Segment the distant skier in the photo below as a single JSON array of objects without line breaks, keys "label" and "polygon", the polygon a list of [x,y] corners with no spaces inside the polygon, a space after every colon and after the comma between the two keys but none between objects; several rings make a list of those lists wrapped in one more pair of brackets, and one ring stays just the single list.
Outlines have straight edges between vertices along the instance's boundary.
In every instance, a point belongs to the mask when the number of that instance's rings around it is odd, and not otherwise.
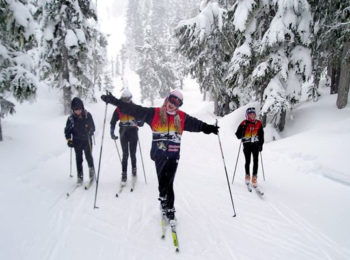
[{"label": "distant skier", "polygon": [[256,112],[254,107],[251,107],[246,110],[246,119],[238,127],[237,131],[235,133],[238,139],[242,139],[243,145],[243,150],[245,158],[245,181],[248,185],[250,181],[250,169],[251,153],[253,156],[253,172],[251,181],[254,188],[258,187],[257,186],[258,159],[259,152],[261,152],[263,148],[264,140],[264,133],[262,123],[261,121],[256,119]]},{"label": "distant skier", "polygon": [[76,156],[77,176],[77,183],[81,185],[84,177],[82,164],[83,160],[83,150],[88,164],[90,181],[93,181],[95,176],[94,164],[92,154],[92,142],[91,138],[95,131],[95,127],[93,119],[91,115],[84,107],[82,100],[76,97],[74,97],[71,103],[72,114],[68,117],[64,131],[68,147],[74,148]]},{"label": "distant skier", "polygon": [[[119,138],[114,134],[115,130],[116,123],[119,119],[119,129],[120,141],[123,153],[122,162],[122,174],[121,185],[125,186],[127,179],[127,166],[128,162],[129,152],[130,151],[131,162],[132,166],[132,175],[135,179],[137,175],[136,152],[137,145],[138,139],[138,127],[143,125],[142,121],[136,121],[135,117],[122,113],[118,107],[114,112],[110,124],[110,131],[111,137],[114,141]],[[132,103],[132,93],[127,89],[123,91],[120,99],[127,103]]]},{"label": "distant skier", "polygon": [[132,115],[150,125],[153,135],[151,154],[151,158],[155,163],[158,180],[159,197],[163,214],[170,220],[174,220],[175,216],[173,184],[180,154],[181,135],[184,131],[199,132],[201,131],[207,134],[213,133],[218,135],[218,126],[213,125],[209,125],[183,112],[179,108],[183,103],[183,97],[180,91],[174,90],[166,97],[162,106],[157,108],[143,107],[130,103],[126,103],[116,98],[110,94],[101,96],[101,99],[107,103],[110,103],[118,106],[122,112]]}]

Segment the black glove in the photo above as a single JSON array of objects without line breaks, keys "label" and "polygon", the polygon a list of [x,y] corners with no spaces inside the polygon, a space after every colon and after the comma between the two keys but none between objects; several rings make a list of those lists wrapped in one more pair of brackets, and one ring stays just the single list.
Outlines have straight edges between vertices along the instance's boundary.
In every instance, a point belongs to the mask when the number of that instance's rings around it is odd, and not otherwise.
[{"label": "black glove", "polygon": [[137,125],[138,127],[142,127],[144,125],[144,121],[141,120],[137,120]]},{"label": "black glove", "polygon": [[118,139],[118,135],[117,137],[114,133],[111,133],[111,137],[113,140],[117,140]]},{"label": "black glove", "polygon": [[219,127],[215,125],[209,125],[204,123],[202,126],[202,131],[206,134],[208,134],[213,133],[217,135],[218,133]]},{"label": "black glove", "polygon": [[258,147],[258,151],[261,152],[263,149],[263,145],[259,145]]},{"label": "black glove", "polygon": [[109,91],[107,95],[102,95],[101,98],[102,100],[108,104],[108,103],[112,103],[114,101],[119,100],[113,96]]},{"label": "black glove", "polygon": [[68,147],[73,148],[74,147],[73,140],[71,139],[67,139],[67,143]]}]

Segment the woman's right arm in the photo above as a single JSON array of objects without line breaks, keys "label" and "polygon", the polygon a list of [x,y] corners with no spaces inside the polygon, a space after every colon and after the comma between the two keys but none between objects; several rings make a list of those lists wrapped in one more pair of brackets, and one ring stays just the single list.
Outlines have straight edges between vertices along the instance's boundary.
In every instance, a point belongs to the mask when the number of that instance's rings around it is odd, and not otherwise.
[{"label": "woman's right arm", "polygon": [[101,99],[107,103],[109,103],[118,106],[121,112],[135,117],[138,120],[142,120],[150,125],[152,122],[154,116],[155,110],[156,109],[152,108],[145,107],[131,103],[127,103],[122,101],[121,100],[116,98],[112,95],[103,95],[102,94]]}]

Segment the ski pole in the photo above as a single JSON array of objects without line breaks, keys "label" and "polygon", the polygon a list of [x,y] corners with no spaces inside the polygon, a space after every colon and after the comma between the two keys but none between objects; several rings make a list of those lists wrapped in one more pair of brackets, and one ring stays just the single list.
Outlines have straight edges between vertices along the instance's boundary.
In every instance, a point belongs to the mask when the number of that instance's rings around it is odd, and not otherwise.
[{"label": "ski pole", "polygon": [[139,137],[138,139],[139,149],[141,157],[142,167],[143,165],[143,169],[145,181],[146,185],[147,183],[145,171],[143,158],[142,153],[140,141]]},{"label": "ski pole", "polygon": [[120,160],[121,165],[122,163],[120,153],[115,139],[114,138],[114,142],[117,150],[118,156]]},{"label": "ski pole", "polygon": [[107,109],[108,103],[106,103],[105,110],[103,126],[102,136],[100,152],[98,168],[98,170],[96,182],[95,198],[94,201],[94,209],[99,208],[96,205],[97,196],[99,180],[100,172],[101,161],[102,155],[103,144],[105,128],[106,118],[107,113]]},{"label": "ski pole", "polygon": [[240,149],[241,149],[242,142],[241,141],[239,147],[238,151],[237,160],[236,161],[235,168],[232,180],[232,185],[234,181],[234,180],[237,167],[239,157],[240,153]]},{"label": "ski pole", "polygon": [[72,178],[73,177],[72,172],[72,148],[70,148],[70,177]]},{"label": "ski pole", "polygon": [[265,181],[265,177],[263,163],[262,154],[260,151],[261,162],[262,166],[263,176],[264,181]]},{"label": "ski pole", "polygon": [[[232,194],[229,182],[226,166],[225,162],[224,155],[221,142],[219,134],[219,131],[217,135],[218,136],[219,144],[220,148],[223,161],[225,171],[226,175],[227,182],[229,190],[231,200],[234,213],[233,217],[236,217],[236,213],[233,200],[232,195]],[[218,121],[216,119],[216,126],[218,125]]]}]

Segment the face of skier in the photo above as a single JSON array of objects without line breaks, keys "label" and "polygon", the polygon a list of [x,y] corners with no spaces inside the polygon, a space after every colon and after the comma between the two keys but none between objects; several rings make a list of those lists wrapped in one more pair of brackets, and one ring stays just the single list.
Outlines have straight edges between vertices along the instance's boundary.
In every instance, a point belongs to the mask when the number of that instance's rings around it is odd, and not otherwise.
[{"label": "face of skier", "polygon": [[79,115],[80,117],[82,113],[82,109],[80,108],[76,109],[73,110],[73,111],[75,115],[79,117]]},{"label": "face of skier", "polygon": [[169,114],[175,114],[178,108],[173,104],[172,103],[168,101],[166,105],[166,112]]},{"label": "face of skier", "polygon": [[256,114],[254,113],[249,113],[248,116],[248,120],[253,121],[255,121],[256,117]]}]

